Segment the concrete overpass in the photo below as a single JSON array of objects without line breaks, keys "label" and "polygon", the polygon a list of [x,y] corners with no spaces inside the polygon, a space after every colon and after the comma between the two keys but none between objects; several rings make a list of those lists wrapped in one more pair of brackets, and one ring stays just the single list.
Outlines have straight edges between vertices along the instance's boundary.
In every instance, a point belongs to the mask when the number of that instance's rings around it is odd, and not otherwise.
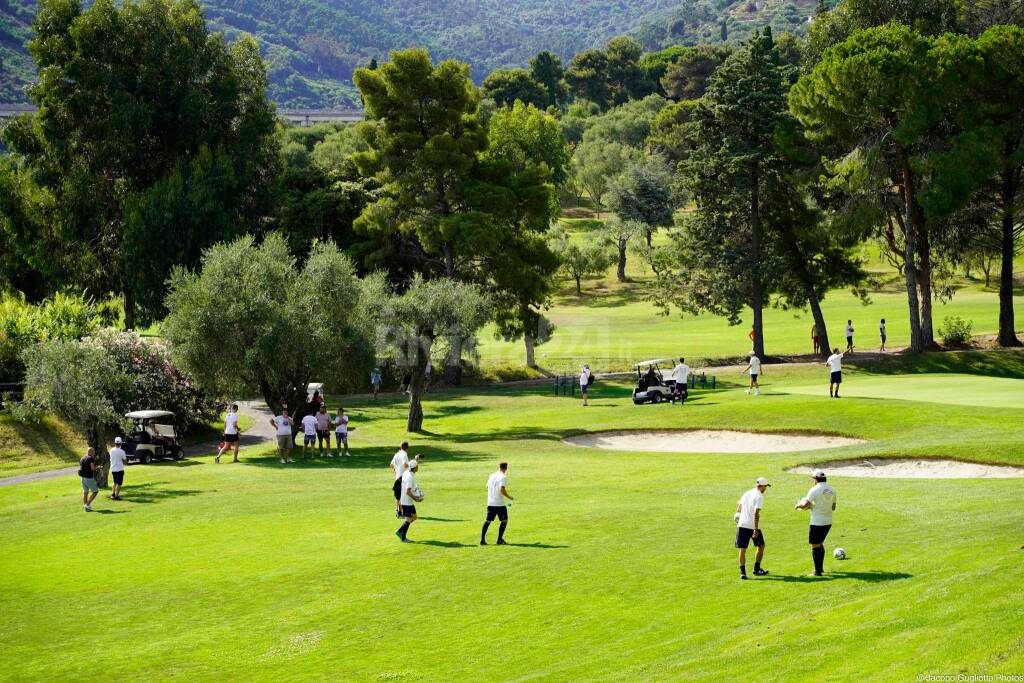
[{"label": "concrete overpass", "polygon": [[[324,123],[337,122],[341,123],[362,121],[364,117],[364,112],[357,110],[323,110],[279,109],[277,113],[279,118],[286,120],[294,125],[309,126],[318,123]],[[0,120],[13,118],[25,114],[34,113],[37,108],[31,105],[7,104],[0,103]]]}]

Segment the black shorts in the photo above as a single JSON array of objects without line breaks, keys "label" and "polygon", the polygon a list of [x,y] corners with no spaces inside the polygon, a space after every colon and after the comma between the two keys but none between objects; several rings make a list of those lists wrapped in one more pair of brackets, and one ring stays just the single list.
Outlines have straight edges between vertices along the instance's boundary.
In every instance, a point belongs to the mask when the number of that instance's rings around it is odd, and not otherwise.
[{"label": "black shorts", "polygon": [[239,436],[236,432],[236,434],[223,434],[223,441],[226,443],[234,443],[239,441]]},{"label": "black shorts", "polygon": [[841,371],[830,372],[830,384],[841,384],[842,380],[842,375]]},{"label": "black shorts", "polygon": [[124,470],[116,472],[111,472],[112,477],[115,484],[119,485],[119,486],[123,484],[124,476]]},{"label": "black shorts", "polygon": [[851,347],[853,346],[853,337],[851,336],[847,336],[847,338],[848,346]]},{"label": "black shorts", "polygon": [[408,517],[416,514],[416,509],[415,505],[402,505],[401,508],[403,517]]},{"label": "black shorts", "polygon": [[824,543],[825,540],[830,530],[831,525],[815,526],[817,525],[810,525],[809,528],[808,540],[809,544],[816,545]]},{"label": "black shorts", "polygon": [[401,478],[399,478],[394,481],[392,488],[393,493],[396,501],[400,499],[401,495]]},{"label": "black shorts", "polygon": [[886,342],[886,335],[882,334],[884,335],[880,335],[880,339],[883,344]]},{"label": "black shorts", "polygon": [[329,445],[330,441],[330,434],[329,430],[317,430],[316,434],[319,442],[322,444],[325,440]]},{"label": "black shorts", "polygon": [[495,506],[488,505],[487,510],[486,521],[489,522],[493,521],[496,517],[503,522],[507,521],[508,517],[507,506],[503,505]]},{"label": "black shorts", "polygon": [[751,382],[757,382],[758,376],[758,374],[751,374],[750,376]]},{"label": "black shorts", "polygon": [[758,531],[756,538],[752,529],[741,527],[737,527],[735,547],[745,549],[752,540],[755,547],[762,547],[765,543],[762,529]]}]

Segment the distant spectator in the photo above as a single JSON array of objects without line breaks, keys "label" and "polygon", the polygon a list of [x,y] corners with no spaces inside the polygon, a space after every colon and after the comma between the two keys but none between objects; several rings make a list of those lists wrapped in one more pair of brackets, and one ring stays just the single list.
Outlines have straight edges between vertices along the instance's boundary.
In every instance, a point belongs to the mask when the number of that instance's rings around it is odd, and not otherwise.
[{"label": "distant spectator", "polygon": [[846,333],[847,345],[846,352],[853,353],[854,349],[853,338],[854,332],[854,328],[852,324],[852,320],[848,320],[846,328]]},{"label": "distant spectator", "polygon": [[123,483],[127,457],[125,451],[121,448],[122,442],[121,437],[116,437],[114,441],[114,447],[110,452],[110,471],[113,481],[111,499],[121,501],[120,493]]},{"label": "distant spectator", "polygon": [[307,459],[307,452],[312,451],[315,446],[317,435],[317,418],[311,414],[307,414],[302,418],[301,422],[303,429],[304,438],[303,443],[303,459]]},{"label": "distant spectator", "polygon": [[278,451],[281,464],[291,463],[294,462],[291,457],[293,446],[293,431],[294,421],[289,415],[288,408],[282,408],[281,414],[271,419],[270,422],[276,431]]},{"label": "distant spectator", "polygon": [[85,456],[80,459],[80,466],[78,474],[81,480],[81,484],[83,492],[83,496],[84,512],[92,512],[91,504],[98,493],[98,485],[96,479],[97,474],[100,470],[100,467],[95,456],[95,451],[93,447],[89,447]]},{"label": "distant spectator", "polygon": [[749,395],[753,391],[756,396],[760,396],[759,381],[759,377],[762,373],[761,366],[761,361],[752,350],[749,354],[748,364],[741,373],[749,373],[750,382],[749,387],[745,390],[745,394]]},{"label": "distant spectator", "polygon": [[591,372],[588,364],[583,364],[579,380],[583,406],[588,406],[588,389],[593,380],[593,376]]},{"label": "distant spectator", "polygon": [[349,456],[348,443],[349,417],[346,415],[343,407],[339,407],[338,412],[335,418],[335,432],[336,444],[339,451],[339,455]]},{"label": "distant spectator", "polygon": [[238,404],[233,404],[229,407],[225,417],[225,425],[222,443],[214,462],[219,463],[220,459],[224,452],[231,450],[234,454],[233,462],[239,462],[239,453]]},{"label": "distant spectator", "polygon": [[816,355],[820,352],[819,334],[818,329],[816,323],[813,323],[811,329],[811,335],[813,346],[813,354]]},{"label": "distant spectator", "polygon": [[381,387],[382,379],[380,368],[376,367],[371,372],[370,377],[373,393],[374,400],[378,399],[379,392]]},{"label": "distant spectator", "polygon": [[334,457],[330,450],[330,427],[331,419],[326,410],[326,406],[321,404],[319,410],[315,416],[316,422],[316,432],[319,452],[322,457],[324,453],[324,444],[326,443],[328,457]]},{"label": "distant spectator", "polygon": [[886,350],[885,346],[887,338],[886,323],[884,318],[880,320],[879,330],[880,338],[880,352],[885,352]]}]

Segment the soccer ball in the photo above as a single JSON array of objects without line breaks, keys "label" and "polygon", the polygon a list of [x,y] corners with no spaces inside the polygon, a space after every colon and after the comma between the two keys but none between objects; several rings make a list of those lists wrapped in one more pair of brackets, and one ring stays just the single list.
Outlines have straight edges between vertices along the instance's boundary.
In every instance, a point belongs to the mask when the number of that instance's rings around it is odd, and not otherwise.
[{"label": "soccer ball", "polygon": [[420,487],[416,486],[413,490],[413,492],[417,497],[424,498],[424,495]]},{"label": "soccer ball", "polygon": [[844,548],[836,548],[833,553],[834,558],[837,560],[842,560],[846,559],[846,554]]}]

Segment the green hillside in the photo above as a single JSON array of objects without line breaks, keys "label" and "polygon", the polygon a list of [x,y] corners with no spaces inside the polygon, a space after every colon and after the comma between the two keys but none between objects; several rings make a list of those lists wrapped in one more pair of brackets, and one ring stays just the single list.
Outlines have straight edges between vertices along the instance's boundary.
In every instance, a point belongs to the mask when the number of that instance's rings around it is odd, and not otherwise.
[{"label": "green hillside", "polygon": [[[202,3],[212,27],[232,39],[244,31],[257,36],[268,64],[271,98],[286,107],[346,107],[360,104],[351,81],[352,70],[374,58],[385,58],[391,49],[426,45],[435,58],[455,58],[471,63],[473,78],[479,81],[495,68],[523,65],[537,52],[548,49],[566,59],[588,47],[600,46],[616,34],[633,33],[649,50],[672,44],[721,40],[720,25],[724,16],[729,40],[741,39],[754,27],[768,21],[778,30],[801,31],[813,6],[814,0],[759,0],[755,2],[720,0],[620,0],[611,4],[600,0],[509,0],[483,0],[471,3],[445,3],[423,0],[397,0],[386,3],[357,0],[207,0]],[[24,102],[23,85],[33,77],[33,66],[24,49],[36,0],[0,0],[0,102]]]}]

